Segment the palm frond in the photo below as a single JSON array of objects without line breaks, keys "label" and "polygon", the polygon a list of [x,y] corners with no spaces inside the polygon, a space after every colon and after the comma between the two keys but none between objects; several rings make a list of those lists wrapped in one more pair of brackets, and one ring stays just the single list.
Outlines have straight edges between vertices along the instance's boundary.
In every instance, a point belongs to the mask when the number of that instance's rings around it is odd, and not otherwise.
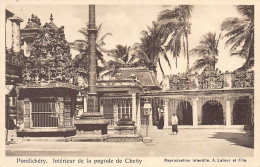
[{"label": "palm frond", "polygon": [[108,36],[112,36],[112,34],[111,33],[107,33],[104,35],[99,39],[98,40],[96,43],[98,44],[96,45],[99,45],[101,47],[107,44],[104,42],[104,39]]},{"label": "palm frond", "polygon": [[240,5],[236,6],[238,12],[243,16],[247,18],[251,18],[249,19],[254,20],[254,6],[252,5]]}]

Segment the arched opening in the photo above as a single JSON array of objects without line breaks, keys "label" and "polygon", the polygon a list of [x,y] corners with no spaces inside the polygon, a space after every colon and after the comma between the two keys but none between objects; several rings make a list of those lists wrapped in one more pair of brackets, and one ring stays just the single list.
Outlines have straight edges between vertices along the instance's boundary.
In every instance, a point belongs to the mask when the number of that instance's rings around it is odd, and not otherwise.
[{"label": "arched opening", "polygon": [[240,99],[236,101],[233,106],[233,125],[245,125],[250,124],[250,116],[251,116],[249,99]]},{"label": "arched opening", "polygon": [[203,117],[202,120],[202,124],[205,125],[222,125],[224,124],[223,109],[222,105],[218,101],[214,100],[209,100],[203,105],[202,110]]},{"label": "arched opening", "polygon": [[177,114],[179,122],[179,125],[191,125],[193,124],[192,111],[192,107],[190,103],[191,102],[186,101],[182,101],[178,104],[177,109]]}]

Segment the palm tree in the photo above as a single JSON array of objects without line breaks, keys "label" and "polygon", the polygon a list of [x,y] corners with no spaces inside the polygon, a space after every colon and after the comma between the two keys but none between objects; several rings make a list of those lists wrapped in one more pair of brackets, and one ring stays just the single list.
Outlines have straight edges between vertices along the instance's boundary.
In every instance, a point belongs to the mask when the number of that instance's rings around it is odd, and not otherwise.
[{"label": "palm tree", "polygon": [[236,55],[246,59],[246,61],[242,67],[239,69],[247,69],[251,68],[254,64],[254,6],[252,5],[237,5],[239,6],[235,6],[237,10],[242,16],[242,18],[233,17],[231,18],[226,18],[223,22],[221,26],[221,30],[226,32],[227,33],[223,36],[229,38],[226,42],[226,46],[231,46],[230,50],[230,54],[232,55]]},{"label": "palm tree", "polygon": [[171,68],[171,65],[169,60],[166,54],[166,51],[163,45],[166,39],[162,30],[156,22],[153,22],[153,24],[150,28],[148,25],[148,31],[142,31],[141,43],[137,43],[133,45],[133,49],[135,50],[134,56],[138,57],[139,58],[137,62],[138,64],[142,64],[146,66],[151,70],[152,70],[157,74],[156,68],[158,63],[162,73],[163,73],[164,76],[164,71],[161,62],[161,57],[163,57],[166,62],[167,62],[169,67]]},{"label": "palm tree", "polygon": [[119,68],[123,66],[125,66],[130,63],[130,59],[129,61],[130,55],[130,47],[126,45],[125,46],[120,44],[118,44],[117,46],[116,44],[116,49],[112,49],[109,53],[108,55],[113,58],[114,58],[114,60],[110,60],[107,64],[107,65],[106,69],[108,70],[107,72],[103,74],[103,76],[109,74],[110,74],[114,75]]},{"label": "palm tree", "polygon": [[[85,28],[80,29],[79,32],[84,35],[85,39],[86,40],[76,40],[72,43],[70,43],[71,48],[75,49],[75,50],[79,51],[79,53],[74,59],[74,65],[76,68],[79,67],[83,68],[87,71],[88,71],[89,63],[89,45],[88,32],[88,28],[89,24],[87,23]],[[102,24],[100,24],[97,28],[97,34],[96,40],[97,38],[96,45],[96,51],[97,61],[100,60],[101,64],[106,65],[106,62],[103,56],[104,54],[109,52],[107,50],[103,48],[106,43],[104,41],[105,37],[113,35],[111,33],[107,33],[104,35],[100,37],[101,27],[102,29]],[[97,76],[104,68],[101,66],[97,66]]]},{"label": "palm tree", "polygon": [[215,70],[215,64],[217,63],[218,59],[216,58],[218,55],[218,46],[221,35],[217,36],[216,33],[208,32],[210,33],[206,33],[200,41],[198,46],[193,49],[190,51],[191,55],[197,56],[200,57],[199,59],[195,61],[194,66],[189,70],[198,70],[203,68],[207,66],[208,67]]},{"label": "palm tree", "polygon": [[[177,56],[178,58],[181,51],[181,47],[184,52],[184,56],[186,56],[187,61],[187,65],[186,70],[188,73],[189,69],[189,51],[188,34],[190,34],[191,24],[189,21],[193,9],[193,5],[177,5],[179,6],[173,8],[172,10],[168,9],[161,11],[159,15],[158,20],[160,24],[166,31],[170,37],[170,39],[167,45],[166,46],[166,50],[171,52],[172,53],[174,58],[176,58],[176,67],[177,65]],[[164,6],[167,7],[169,6]]]},{"label": "palm tree", "polygon": [[114,59],[115,57],[115,61],[120,63],[120,64],[124,65],[128,63],[129,63],[130,53],[129,55],[130,49],[130,47],[125,45],[126,46],[124,46],[120,44],[118,44],[117,46],[116,44],[116,49],[111,50],[109,56],[113,57]]}]

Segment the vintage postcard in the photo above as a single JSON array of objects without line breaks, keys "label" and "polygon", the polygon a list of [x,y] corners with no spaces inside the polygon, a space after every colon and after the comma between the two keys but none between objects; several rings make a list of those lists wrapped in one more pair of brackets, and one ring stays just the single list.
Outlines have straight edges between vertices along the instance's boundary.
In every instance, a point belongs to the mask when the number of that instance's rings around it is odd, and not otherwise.
[{"label": "vintage postcard", "polygon": [[1,6],[1,42],[2,63],[1,78],[2,83],[1,144],[1,154],[0,167],[21,166],[145,166],[240,166],[260,167],[258,119],[260,114],[256,111],[259,107],[258,83],[259,63],[257,59],[259,38],[259,1],[189,1],[185,2],[159,1],[43,1],[2,1]]}]

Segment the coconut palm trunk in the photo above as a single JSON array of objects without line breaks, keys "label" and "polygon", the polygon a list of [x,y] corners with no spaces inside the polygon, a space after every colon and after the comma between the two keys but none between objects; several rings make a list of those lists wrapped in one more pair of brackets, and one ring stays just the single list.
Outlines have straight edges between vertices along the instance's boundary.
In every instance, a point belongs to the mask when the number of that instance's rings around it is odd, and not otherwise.
[{"label": "coconut palm trunk", "polygon": [[189,50],[188,43],[189,45],[188,40],[188,34],[187,31],[185,35],[186,43],[186,54],[187,58],[186,56],[187,62],[186,72],[190,71],[189,70],[189,63],[190,65],[189,58]]}]

